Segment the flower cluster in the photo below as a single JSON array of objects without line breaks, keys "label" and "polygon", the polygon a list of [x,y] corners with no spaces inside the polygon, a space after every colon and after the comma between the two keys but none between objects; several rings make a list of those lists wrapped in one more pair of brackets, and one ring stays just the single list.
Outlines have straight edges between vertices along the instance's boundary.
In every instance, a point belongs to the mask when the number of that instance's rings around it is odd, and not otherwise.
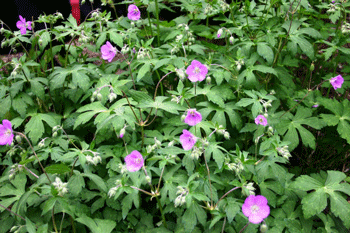
[{"label": "flower cluster", "polygon": [[266,126],[268,123],[266,118],[262,115],[258,115],[255,119],[255,123],[258,125],[261,125]]},{"label": "flower cluster", "polygon": [[116,180],[115,183],[116,186],[113,187],[109,190],[108,195],[110,199],[113,195],[114,197],[116,193],[118,189],[118,188],[122,186],[121,180]]},{"label": "flower cluster", "polygon": [[92,164],[96,166],[97,164],[102,162],[102,160],[101,156],[98,155],[98,152],[93,152],[93,156],[88,155],[86,156],[86,160],[88,164]]},{"label": "flower cluster", "polygon": [[0,125],[0,145],[11,145],[13,141],[14,135],[12,129],[12,125],[10,121],[6,119],[4,119]]},{"label": "flower cluster", "polygon": [[291,156],[290,151],[289,153],[288,146],[286,145],[282,147],[277,147],[276,149],[278,153],[288,160]]},{"label": "flower cluster", "polygon": [[180,141],[184,150],[191,150],[193,146],[194,146],[197,141],[197,139],[193,134],[186,130],[183,130],[183,134],[180,137]]},{"label": "flower cluster", "polygon": [[246,199],[243,205],[242,206],[242,211],[245,216],[249,218],[249,222],[254,223],[252,224],[257,224],[261,223],[264,219],[268,217],[270,213],[270,208],[267,203],[268,203],[267,199],[263,196],[259,195],[255,196],[253,195],[249,195]]},{"label": "flower cluster", "polygon": [[339,75],[335,77],[330,79],[330,82],[333,87],[335,90],[339,88],[341,88],[342,85],[344,81],[343,77],[340,75]]},{"label": "flower cluster", "polygon": [[55,182],[52,183],[56,190],[57,190],[58,194],[56,195],[61,196],[62,196],[68,192],[68,189],[66,187],[68,183],[63,183],[59,177],[56,177]]},{"label": "flower cluster", "polygon": [[141,169],[144,164],[144,160],[142,156],[138,151],[135,150],[125,157],[125,159],[126,167],[129,172],[133,172],[138,171]]},{"label": "flower cluster", "polygon": [[186,203],[185,197],[189,194],[189,190],[187,188],[180,186],[177,187],[178,191],[175,193],[180,196],[177,196],[174,202],[175,207],[180,206]]},{"label": "flower cluster", "polygon": [[27,27],[30,30],[32,30],[32,26],[31,28],[32,23],[33,22],[29,21],[26,22],[25,18],[23,18],[20,14],[19,17],[20,19],[21,20],[17,21],[16,25],[18,29],[20,29],[21,34],[24,35],[26,34]]},{"label": "flower cluster", "polygon": [[131,20],[136,21],[140,19],[140,13],[139,9],[136,5],[132,4],[133,5],[129,5],[128,9],[128,13],[127,17]]}]

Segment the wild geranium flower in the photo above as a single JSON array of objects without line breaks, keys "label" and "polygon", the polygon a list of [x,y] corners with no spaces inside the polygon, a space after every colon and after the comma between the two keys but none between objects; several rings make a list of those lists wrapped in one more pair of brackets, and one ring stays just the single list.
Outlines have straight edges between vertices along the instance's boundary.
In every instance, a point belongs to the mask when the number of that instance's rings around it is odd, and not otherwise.
[{"label": "wild geranium flower", "polygon": [[256,195],[251,195],[246,198],[246,199],[243,205],[242,206],[242,211],[245,216],[249,218],[249,222],[254,223],[252,224],[257,224],[261,223],[264,219],[268,217],[270,213],[270,208],[267,203],[268,203],[267,199],[263,196],[259,195],[255,196]]},{"label": "wild geranium flower", "polygon": [[140,170],[144,164],[144,160],[142,156],[139,151],[134,150],[127,156],[125,158],[126,167],[128,171],[133,172]]},{"label": "wild geranium flower", "polygon": [[184,120],[185,123],[191,126],[193,126],[199,123],[200,121],[201,123],[202,118],[201,114],[197,111],[195,110],[197,109],[188,109],[187,111],[187,115]]},{"label": "wild geranium flower", "polygon": [[187,67],[186,72],[187,76],[188,74],[188,79],[192,82],[203,81],[205,78],[208,71],[207,67],[200,62],[196,60],[191,61],[191,65]]},{"label": "wild geranium flower", "polygon": [[336,90],[337,88],[341,88],[342,85],[344,81],[343,77],[340,75],[339,75],[335,77],[330,79],[330,82],[334,89]]},{"label": "wild geranium flower", "polygon": [[133,5],[129,5],[128,10],[128,18],[131,20],[135,21],[140,19],[140,13],[139,9],[136,5],[132,4]]},{"label": "wild geranium flower", "polygon": [[11,145],[11,144],[13,141],[14,135],[12,129],[12,125],[10,121],[6,119],[4,119],[0,125],[0,145]]},{"label": "wild geranium flower", "polygon": [[263,115],[259,115],[255,118],[255,122],[258,126],[259,124],[265,126],[267,125],[267,120]]},{"label": "wild geranium flower", "polygon": [[183,134],[180,137],[180,141],[184,150],[191,150],[196,142],[197,140],[197,139],[193,134],[186,130],[183,130]]},{"label": "wild geranium flower", "polygon": [[27,21],[26,23],[25,17],[24,19],[21,15],[19,15],[20,21],[17,21],[16,25],[19,30],[20,28],[20,31],[22,35],[26,34],[26,29],[29,28],[27,29],[32,30],[31,24],[33,23],[31,21]]},{"label": "wild geranium flower", "polygon": [[117,51],[115,47],[114,48],[108,40],[107,43],[101,47],[102,58],[105,60],[108,60],[108,62],[111,62],[112,60],[115,56]]}]

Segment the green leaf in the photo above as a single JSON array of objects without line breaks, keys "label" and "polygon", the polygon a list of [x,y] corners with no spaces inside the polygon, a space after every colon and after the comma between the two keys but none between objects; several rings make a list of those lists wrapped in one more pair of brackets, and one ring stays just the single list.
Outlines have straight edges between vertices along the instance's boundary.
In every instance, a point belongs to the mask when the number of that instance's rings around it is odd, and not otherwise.
[{"label": "green leaf", "polygon": [[265,43],[258,43],[257,46],[257,50],[258,54],[264,58],[269,64],[272,64],[274,58],[274,54],[272,49]]},{"label": "green leaf", "polygon": [[345,197],[340,193],[346,193],[348,196],[350,193],[350,184],[342,182],[347,177],[344,173],[337,171],[327,171],[327,177],[322,176],[317,174],[311,174],[312,177],[304,175],[298,178],[291,184],[290,188],[292,188],[304,191],[308,191],[315,190],[303,197],[302,202],[302,207],[305,217],[308,218],[320,213],[326,208],[327,204],[327,195],[330,199],[331,210],[335,216],[339,217],[343,222],[346,227],[350,228],[350,205],[347,201]]},{"label": "green leaf", "polygon": [[76,196],[80,194],[82,190],[83,187],[85,187],[85,182],[83,176],[79,174],[75,174],[69,179],[68,184],[68,188],[69,192]]},{"label": "green leaf", "polygon": [[36,228],[34,223],[30,221],[30,219],[26,217],[25,220],[26,218],[26,228],[28,232],[29,233],[36,233]]},{"label": "green leaf", "polygon": [[33,115],[31,115],[31,117],[30,121],[26,124],[25,129],[25,133],[28,134],[29,137],[35,145],[38,141],[40,137],[41,138],[45,131],[43,121],[44,121],[51,127],[58,125],[55,118],[48,114],[36,113]]},{"label": "green leaf", "polygon": [[138,74],[136,80],[138,83],[150,70],[150,63],[148,62],[146,63],[138,70]]},{"label": "green leaf", "polygon": [[101,190],[105,192],[106,193],[108,192],[107,187],[104,181],[100,176],[90,173],[86,173],[82,175],[85,176],[91,179],[100,189]]},{"label": "green leaf", "polygon": [[120,47],[122,48],[124,46],[123,41],[123,36],[117,32],[115,31],[109,31],[109,35],[112,42],[116,44]]},{"label": "green leaf", "polygon": [[116,221],[100,219],[93,219],[84,215],[83,215],[75,220],[85,225],[90,229],[92,233],[111,233],[112,231],[116,226]]},{"label": "green leaf", "polygon": [[71,170],[67,165],[63,164],[55,164],[51,165],[45,168],[46,172],[50,174],[62,174],[70,172]]}]

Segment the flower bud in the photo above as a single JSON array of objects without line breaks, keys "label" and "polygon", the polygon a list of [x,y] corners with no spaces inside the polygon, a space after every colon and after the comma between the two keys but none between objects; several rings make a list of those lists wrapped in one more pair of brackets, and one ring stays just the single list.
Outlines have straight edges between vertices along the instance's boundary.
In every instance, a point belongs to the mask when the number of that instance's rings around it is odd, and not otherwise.
[{"label": "flower bud", "polygon": [[185,116],[187,115],[182,115],[181,118],[182,123],[185,119],[187,117]]},{"label": "flower bud", "polygon": [[314,62],[312,62],[312,64],[310,66],[310,70],[311,72],[314,71],[315,65],[314,67]]},{"label": "flower bud", "polygon": [[217,38],[220,38],[223,32],[222,28],[220,28],[217,33]]},{"label": "flower bud", "polygon": [[211,83],[211,77],[209,75],[206,79],[207,84],[210,85]]},{"label": "flower bud", "polygon": [[261,224],[260,228],[260,232],[262,233],[266,233],[268,231],[268,227],[266,223],[264,222],[265,223]]},{"label": "flower bud", "polygon": [[230,44],[233,44],[234,40],[234,37],[232,36],[230,36],[229,40]]},{"label": "flower bud", "polygon": [[0,31],[0,33],[3,33],[5,29],[3,28],[1,28]]},{"label": "flower bud", "polygon": [[21,136],[17,135],[16,135],[15,138],[18,143],[21,143],[21,139],[22,141]]},{"label": "flower bud", "polygon": [[53,137],[57,137],[58,133],[57,135],[57,131],[53,133],[52,136]]},{"label": "flower bud", "polygon": [[115,93],[111,92],[108,97],[110,102],[113,102],[117,97],[117,95]]},{"label": "flower bud", "polygon": [[125,132],[125,127],[120,130],[120,134],[119,137],[122,138],[123,138],[124,135],[126,131]]},{"label": "flower bud", "polygon": [[102,100],[102,95],[103,94],[99,93],[97,95],[97,100],[100,101]]},{"label": "flower bud", "polygon": [[230,134],[226,131],[225,130],[224,137],[226,140],[229,140],[230,136]]},{"label": "flower bud", "polygon": [[145,180],[148,182],[146,183],[151,183],[151,177],[147,175],[145,178]]}]

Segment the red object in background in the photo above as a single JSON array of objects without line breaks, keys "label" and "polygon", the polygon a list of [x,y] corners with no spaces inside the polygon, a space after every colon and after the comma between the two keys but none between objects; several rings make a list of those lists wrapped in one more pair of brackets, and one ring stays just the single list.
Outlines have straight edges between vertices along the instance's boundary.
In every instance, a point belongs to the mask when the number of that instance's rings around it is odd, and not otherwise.
[{"label": "red object in background", "polygon": [[76,20],[78,25],[80,25],[80,9],[79,0],[70,0],[70,3],[72,7],[72,14],[73,16]]}]

